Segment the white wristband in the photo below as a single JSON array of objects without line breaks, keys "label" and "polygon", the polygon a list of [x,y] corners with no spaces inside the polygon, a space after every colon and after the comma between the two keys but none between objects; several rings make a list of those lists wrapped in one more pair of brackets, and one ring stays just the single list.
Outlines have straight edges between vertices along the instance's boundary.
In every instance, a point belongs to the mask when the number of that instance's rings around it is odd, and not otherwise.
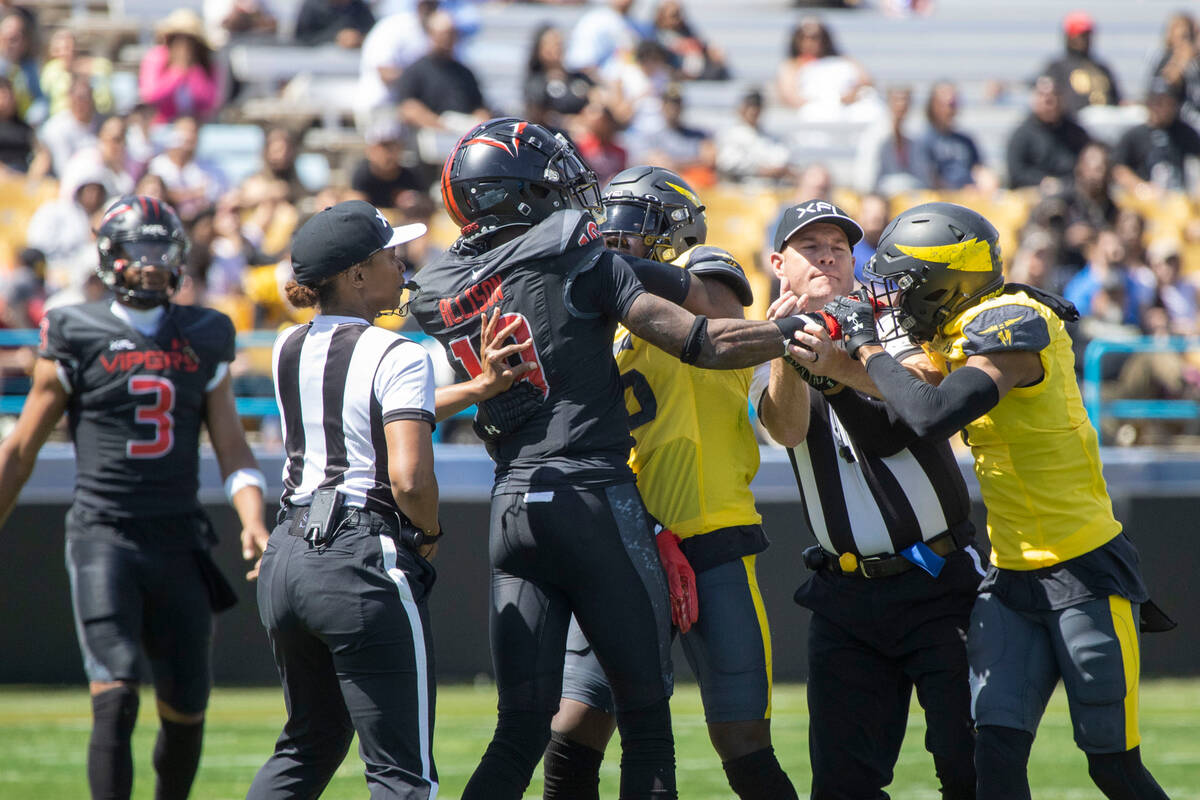
[{"label": "white wristband", "polygon": [[264,474],[258,468],[242,468],[234,471],[226,478],[224,485],[226,496],[231,502],[234,495],[247,486],[256,486],[265,497],[266,491],[266,483]]}]

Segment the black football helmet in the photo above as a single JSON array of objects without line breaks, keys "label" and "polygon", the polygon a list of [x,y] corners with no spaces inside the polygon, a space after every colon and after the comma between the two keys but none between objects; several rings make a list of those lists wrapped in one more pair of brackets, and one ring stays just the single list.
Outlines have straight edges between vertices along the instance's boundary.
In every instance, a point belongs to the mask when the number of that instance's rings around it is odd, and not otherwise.
[{"label": "black football helmet", "polygon": [[652,166],[636,166],[625,169],[611,179],[602,194],[605,218],[599,228],[613,247],[613,240],[625,236],[642,237],[648,251],[648,258],[668,263],[692,247],[705,242],[707,233],[705,208],[696,194],[681,176],[668,169]]},{"label": "black football helmet", "polygon": [[864,280],[878,305],[898,305],[902,313],[899,318],[904,332],[924,341],[932,340],[944,324],[987,295],[1000,291],[1004,285],[997,229],[981,215],[965,207],[945,202],[933,202],[916,206],[902,213],[890,222],[881,235],[875,254],[863,268]]},{"label": "black football helmet", "polygon": [[[98,276],[121,299],[135,307],[150,308],[166,303],[179,284],[182,269],[190,244],[180,219],[169,204],[151,197],[139,195],[125,195],[112,202],[105,211],[97,232],[97,246],[99,254]],[[142,288],[139,280],[136,286],[126,285],[125,270],[134,267],[157,267],[168,271],[167,288],[161,291]]]},{"label": "black football helmet", "polygon": [[534,225],[560,210],[573,208],[587,210],[599,221],[603,218],[598,182],[594,172],[585,164],[570,141],[562,134],[553,132],[540,125],[514,118],[497,118],[476,126],[458,142],[445,162],[441,177],[442,196],[447,213],[461,226],[464,236],[483,238],[503,228]]}]

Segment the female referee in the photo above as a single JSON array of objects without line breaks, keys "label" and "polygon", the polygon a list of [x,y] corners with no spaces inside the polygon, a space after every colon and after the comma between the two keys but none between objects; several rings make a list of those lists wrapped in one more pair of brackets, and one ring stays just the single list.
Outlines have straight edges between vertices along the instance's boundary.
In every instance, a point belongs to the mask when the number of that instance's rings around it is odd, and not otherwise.
[{"label": "female referee", "polygon": [[435,574],[430,562],[441,534],[431,432],[436,421],[507,388],[526,368],[509,369],[504,361],[528,345],[493,348],[513,331],[497,329],[496,314],[483,320],[483,338],[488,345],[486,368],[477,379],[435,391],[430,359],[420,344],[371,324],[378,315],[398,306],[404,282],[403,262],[395,248],[426,233],[422,223],[394,228],[378,210],[363,201],[349,201],[319,212],[296,233],[291,251],[295,278],[284,289],[296,307],[317,307],[315,319],[282,332],[274,345],[273,371],[287,454],[280,517],[262,561],[258,590],[260,616],[269,633],[289,715],[274,751],[251,785],[247,799],[318,797],[346,755],[353,734],[357,731],[371,797],[426,799],[436,795],[437,779],[431,748],[435,696],[427,600]]}]

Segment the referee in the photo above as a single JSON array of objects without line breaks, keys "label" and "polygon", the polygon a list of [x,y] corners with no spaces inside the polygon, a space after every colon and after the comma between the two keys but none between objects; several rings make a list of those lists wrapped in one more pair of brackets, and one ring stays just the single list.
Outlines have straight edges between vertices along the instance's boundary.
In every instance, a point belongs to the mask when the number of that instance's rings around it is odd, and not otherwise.
[{"label": "referee", "polygon": [[431,748],[434,707],[431,640],[426,603],[435,575],[428,561],[440,532],[431,435],[435,419],[435,394],[431,363],[421,345],[371,324],[379,313],[397,306],[405,276],[395,247],[425,233],[421,223],[395,228],[369,203],[351,200],[318,213],[297,232],[291,249],[295,279],[284,287],[289,301],[297,307],[318,307],[312,322],[283,330],[273,348],[273,371],[287,454],[280,518],[263,557],[258,588],[260,616],[269,633],[289,715],[273,754],[255,776],[248,799],[318,797],[342,761],[357,731],[371,798],[432,798],[438,784]]},{"label": "referee", "polygon": [[[791,346],[792,366],[780,360],[757,370],[752,391],[765,426],[774,439],[789,448],[808,522],[819,544],[805,551],[805,563],[815,574],[796,592],[795,601],[813,611],[808,644],[812,800],[862,800],[885,797],[904,736],[913,686],[927,718],[926,747],[932,754],[944,799],[975,798],[974,752],[965,635],[982,569],[975,549],[966,486],[946,440],[920,440],[906,425],[892,425],[885,405],[866,394],[875,387],[820,325],[810,324],[797,337],[808,349]],[[775,234],[771,263],[784,291],[771,308],[772,317],[821,308],[825,301],[854,289],[852,246],[863,236],[860,226],[829,202],[813,201],[787,209]],[[919,347],[904,339],[893,343],[897,359],[914,369],[932,369]]]}]

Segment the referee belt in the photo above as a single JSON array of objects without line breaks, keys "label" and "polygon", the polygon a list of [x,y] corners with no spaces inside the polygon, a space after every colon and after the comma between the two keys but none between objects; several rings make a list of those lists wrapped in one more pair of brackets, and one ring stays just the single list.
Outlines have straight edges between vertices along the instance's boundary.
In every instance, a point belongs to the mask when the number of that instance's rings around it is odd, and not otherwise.
[{"label": "referee belt", "polygon": [[[818,567],[840,575],[870,579],[886,578],[905,573],[917,565],[899,553],[861,558],[852,553],[844,553],[840,556],[821,549],[820,553],[824,556],[823,563]],[[925,542],[926,546],[936,554],[944,557],[957,550],[963,549],[969,542],[959,543],[956,539],[953,531],[947,531]]]},{"label": "referee belt", "polygon": [[[393,537],[398,537],[401,522],[396,514],[391,515],[371,510],[343,506],[329,533],[335,533],[342,525],[353,526],[369,526],[373,518],[379,519],[387,528]],[[280,513],[279,522],[290,521],[286,533],[299,538],[305,538],[305,530],[311,506],[292,506],[285,503]]]}]

